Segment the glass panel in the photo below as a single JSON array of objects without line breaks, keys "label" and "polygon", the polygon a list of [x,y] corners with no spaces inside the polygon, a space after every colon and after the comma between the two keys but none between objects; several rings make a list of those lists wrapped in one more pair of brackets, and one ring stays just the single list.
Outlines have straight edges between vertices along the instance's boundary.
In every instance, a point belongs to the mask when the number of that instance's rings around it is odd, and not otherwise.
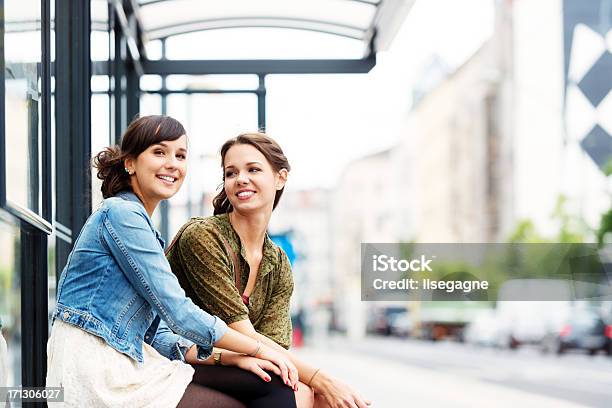
[{"label": "glass panel", "polygon": [[147,59],[152,60],[157,60],[161,59],[162,49],[160,40],[154,40],[146,42],[145,46],[146,54]]},{"label": "glass panel", "polygon": [[[274,0],[266,0],[255,2],[244,0],[228,2],[204,2],[200,0],[184,0],[179,6],[174,2],[153,2],[142,6],[139,13],[148,39],[168,38],[167,59],[259,59],[306,58],[361,58],[364,52],[366,35],[375,18],[377,6],[364,1],[328,0],[314,0],[299,3]],[[150,59],[160,59],[160,45],[151,41],[147,47],[151,52]]]},{"label": "glass panel", "polygon": [[[114,75],[109,75],[110,80],[109,84],[110,98],[109,102],[110,116],[111,119],[110,124],[110,134],[111,140],[115,140],[115,135],[117,131],[115,128],[116,118],[117,112],[115,112],[115,94],[116,86],[118,86],[117,81]],[[114,30],[110,30],[109,33],[109,60],[108,64],[109,68],[112,66],[116,58],[115,53],[115,49],[114,45],[116,39]],[[118,24],[115,14],[111,14],[112,19],[111,26]]]},{"label": "glass panel", "polygon": [[140,14],[146,31],[149,32],[150,38],[160,38],[175,28],[188,26],[195,22],[207,21],[208,25],[223,26],[239,24],[245,20],[269,19],[284,24],[313,24],[325,25],[332,29],[340,29],[344,27],[353,27],[363,30],[367,29],[375,16],[376,6],[362,2],[341,0],[310,0],[297,3],[280,0],[263,0],[255,2],[248,0],[235,0],[231,2],[219,2],[196,0],[185,0],[180,2],[180,7],[174,2],[169,1],[156,3],[141,7]]},{"label": "glass panel", "polygon": [[150,94],[142,93],[140,99],[140,115],[146,115],[161,114],[161,95],[157,94]]},{"label": "glass panel", "polygon": [[41,108],[41,95],[40,90],[42,49],[40,28],[41,10],[41,2],[34,0],[8,0],[4,2],[5,20],[5,108],[5,129],[7,152],[7,174],[12,175],[6,179],[7,199],[39,214],[41,206],[40,160]]},{"label": "glass panel", "polygon": [[[1,332],[8,346],[8,355],[4,355],[0,350],[0,367],[5,363],[8,371],[4,373],[4,378],[0,378],[0,385],[4,380],[9,385],[21,385],[21,295],[19,249],[19,229],[0,220],[0,265],[0,318]],[[3,377],[2,368],[0,368],[0,377]]]},{"label": "glass panel", "polygon": [[170,211],[169,230],[170,236],[174,235],[178,229],[190,216],[201,215],[212,215],[210,202],[222,178],[221,168],[218,154],[222,144],[228,139],[244,132],[257,130],[257,99],[255,95],[249,94],[196,94],[192,95],[168,95],[168,114],[176,118],[185,126],[189,139],[189,167],[185,183],[177,195],[170,200]]},{"label": "glass panel", "polygon": [[90,47],[91,57],[92,61],[105,61],[109,59],[109,36],[108,32],[98,31],[91,31],[91,42]]},{"label": "glass panel", "polygon": [[92,30],[105,32],[108,31],[108,20],[109,22],[108,13],[108,0],[91,0],[91,18]]},{"label": "glass panel", "polygon": [[161,76],[157,75],[143,75],[140,79],[140,89],[144,91],[153,91],[161,89]]},{"label": "glass panel", "polygon": [[48,240],[48,250],[47,254],[48,272],[48,316],[49,334],[51,327],[51,318],[56,305],[57,272],[56,269],[56,235],[52,234]]},{"label": "glass panel", "polygon": [[167,59],[290,59],[361,58],[364,53],[364,45],[362,41],[310,31],[266,28],[237,28],[233,29],[204,31],[170,37],[167,40]]},{"label": "glass panel", "polygon": [[258,77],[255,75],[203,75],[199,76],[187,75],[168,75],[166,85],[169,90],[183,90],[187,89],[202,90],[256,90],[258,86]]},{"label": "glass panel", "polygon": [[[109,7],[107,0],[91,0],[91,18],[92,30],[90,36],[90,56],[92,61],[108,61],[111,53],[111,45],[109,31],[110,30],[108,9]],[[92,89],[94,92],[96,89]]]},{"label": "glass panel", "polygon": [[[56,176],[55,172],[56,162],[55,158],[56,132],[55,103],[55,69],[50,69],[50,87],[51,93],[50,102],[50,126],[51,148],[50,156],[51,158],[51,179],[52,213],[51,219],[55,221],[56,205],[56,197],[55,193],[56,189]],[[50,60],[52,68],[55,64],[56,58],[55,35],[55,2],[51,0],[50,5],[50,52]]]},{"label": "glass panel", "polygon": [[[93,75],[90,84],[92,93],[91,100],[91,152],[92,156],[111,144],[111,97],[109,93],[114,87],[113,77],[109,75]],[[109,61],[113,56],[114,47],[111,47],[114,38],[110,31],[109,12],[109,0],[91,0],[91,18],[92,30],[90,36],[91,61],[102,61],[109,69],[111,65]],[[97,179],[96,171],[92,168],[91,174],[92,190],[92,210],[98,207],[103,198],[101,192],[101,180]]]},{"label": "glass panel", "polygon": [[[94,94],[91,98],[91,109],[92,113],[91,120],[91,148],[92,156],[111,144],[110,139],[110,111],[109,107],[110,99],[109,95],[105,94]],[[92,209],[97,208],[102,200],[101,190],[100,190],[102,181],[97,178],[95,169],[92,169]]]},{"label": "glass panel", "polygon": [[109,76],[103,75],[96,75],[91,77],[91,91],[94,92],[107,92],[109,89]]}]

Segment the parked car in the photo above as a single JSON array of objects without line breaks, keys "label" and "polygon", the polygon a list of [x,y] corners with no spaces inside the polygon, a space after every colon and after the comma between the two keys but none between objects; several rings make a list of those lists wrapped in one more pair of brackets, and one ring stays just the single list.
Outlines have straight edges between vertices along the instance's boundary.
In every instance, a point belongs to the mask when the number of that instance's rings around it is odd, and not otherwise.
[{"label": "parked car", "polygon": [[368,318],[367,331],[369,333],[389,336],[393,334],[392,322],[393,322],[395,315],[407,314],[406,307],[383,307],[381,308],[377,308],[372,311]]},{"label": "parked car", "polygon": [[612,354],[612,325],[605,321],[600,314],[593,310],[579,310],[571,315],[558,333],[549,335],[543,343],[546,351],[553,351],[558,354],[562,354],[571,349],[578,350],[584,350],[593,355],[602,350],[608,354]]},{"label": "parked car", "polygon": [[[572,311],[571,288],[567,281],[552,279],[517,279],[508,281],[502,285],[499,291],[496,309],[496,317],[498,321],[497,331],[495,338],[496,345],[503,348],[515,349],[523,345],[539,345],[549,333],[558,333]],[[539,298],[543,299],[541,301],[527,300]]]},{"label": "parked car", "polygon": [[494,310],[485,310],[466,326],[463,337],[464,341],[469,344],[480,346],[492,347],[497,345],[497,335],[499,332],[499,324],[498,319]]},{"label": "parked car", "polygon": [[401,312],[393,314],[389,317],[389,321],[390,331],[391,335],[404,338],[410,336],[413,329],[413,323],[409,313],[407,312]]},{"label": "parked car", "polygon": [[524,345],[540,345],[549,333],[559,333],[572,310],[571,302],[565,301],[505,301],[497,303],[496,317],[497,321],[496,332],[493,337],[497,347],[515,349]]}]

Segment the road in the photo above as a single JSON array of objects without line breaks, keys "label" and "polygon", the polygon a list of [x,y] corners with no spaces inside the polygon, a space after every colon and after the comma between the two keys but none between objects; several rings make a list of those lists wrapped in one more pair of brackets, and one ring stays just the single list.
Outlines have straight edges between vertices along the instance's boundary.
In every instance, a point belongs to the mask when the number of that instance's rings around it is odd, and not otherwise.
[{"label": "road", "polygon": [[373,401],[375,407],[550,407],[560,408],[581,407],[612,407],[612,358],[603,355],[589,356],[576,353],[561,356],[541,354],[538,350],[526,348],[515,351],[482,348],[456,343],[435,343],[379,337],[369,337],[356,342],[337,337],[319,343],[317,347],[305,347],[298,352],[301,356],[316,365],[322,367],[352,385]]}]

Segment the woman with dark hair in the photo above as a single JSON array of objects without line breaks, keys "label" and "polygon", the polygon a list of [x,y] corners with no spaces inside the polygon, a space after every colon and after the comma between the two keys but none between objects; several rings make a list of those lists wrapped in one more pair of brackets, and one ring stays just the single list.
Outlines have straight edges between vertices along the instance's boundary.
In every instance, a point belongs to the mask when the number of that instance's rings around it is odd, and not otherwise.
[{"label": "woman with dark hair", "polygon": [[[178,191],[185,177],[187,166],[187,138],[183,126],[175,119],[165,116],[145,116],[132,122],[123,136],[121,146],[107,148],[95,156],[94,164],[102,181],[103,204],[89,218],[78,236],[58,284],[53,326],[48,343],[48,363],[47,386],[63,386],[66,405],[82,407],[243,407],[296,406],[293,391],[298,382],[295,367],[286,357],[264,344],[227,327],[222,320],[203,311],[185,296],[163,253],[164,244],[150,217],[161,200],[170,198]],[[213,367],[212,344],[231,350],[224,362],[239,367]],[[279,374],[284,384],[268,372]]]},{"label": "woman with dark hair", "polygon": [[[370,403],[348,386],[324,372],[301,361],[288,351],[291,341],[291,325],[289,307],[293,286],[291,267],[285,252],[271,241],[266,232],[271,216],[283,193],[290,169],[289,163],[278,143],[263,133],[245,133],[227,141],[221,148],[221,161],[223,172],[223,190],[213,199],[214,217],[195,218],[183,226],[168,249],[167,256],[173,271],[189,297],[204,310],[221,318],[230,327],[269,346],[289,358],[297,366],[300,382],[296,394],[298,407],[322,406],[364,408]],[[220,360],[224,360],[226,351],[218,351]]]}]

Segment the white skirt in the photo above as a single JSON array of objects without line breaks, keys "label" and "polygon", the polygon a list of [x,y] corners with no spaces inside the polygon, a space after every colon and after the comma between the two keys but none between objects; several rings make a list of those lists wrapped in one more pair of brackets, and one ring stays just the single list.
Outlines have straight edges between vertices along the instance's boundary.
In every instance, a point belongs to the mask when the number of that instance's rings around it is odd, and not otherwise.
[{"label": "white skirt", "polygon": [[[138,362],[112,348],[104,340],[77,327],[55,319],[47,346],[48,358],[48,369],[46,383],[48,387],[64,387],[64,406],[69,407],[176,407],[193,377],[194,368],[180,361],[170,361],[149,345],[143,342],[143,363]],[[52,407],[60,404],[51,403]]]}]

